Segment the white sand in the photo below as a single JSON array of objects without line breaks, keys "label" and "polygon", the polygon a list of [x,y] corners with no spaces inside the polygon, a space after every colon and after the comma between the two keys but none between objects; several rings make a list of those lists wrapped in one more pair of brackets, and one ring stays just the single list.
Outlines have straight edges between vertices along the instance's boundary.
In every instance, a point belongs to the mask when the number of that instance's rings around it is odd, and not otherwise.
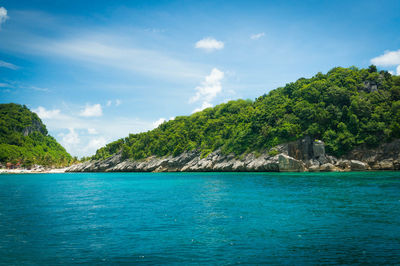
[{"label": "white sand", "polygon": [[64,173],[67,168],[61,168],[49,169],[39,168],[37,169],[0,169],[0,174],[17,174],[34,173]]}]

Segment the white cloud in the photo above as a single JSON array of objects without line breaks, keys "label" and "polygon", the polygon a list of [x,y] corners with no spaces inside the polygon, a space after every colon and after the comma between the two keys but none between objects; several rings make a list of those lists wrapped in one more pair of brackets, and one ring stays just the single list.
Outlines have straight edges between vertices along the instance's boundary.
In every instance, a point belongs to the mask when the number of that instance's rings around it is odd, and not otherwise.
[{"label": "white cloud", "polygon": [[112,103],[111,99],[110,101],[109,99],[106,104],[107,107],[110,107]]},{"label": "white cloud", "polygon": [[87,117],[98,117],[102,116],[102,109],[100,104],[96,104],[92,105],[87,104],[85,108],[80,114],[80,116]]},{"label": "white cloud", "polygon": [[115,101],[115,105],[118,106],[121,104],[121,100],[118,99]]},{"label": "white cloud", "polygon": [[372,59],[371,58],[371,63],[378,66],[387,66],[400,65],[400,50],[396,50],[398,51],[385,51],[384,54],[379,56]]},{"label": "white cloud", "polygon": [[78,144],[80,143],[80,139],[77,133],[76,133],[74,128],[69,128],[69,133],[65,135],[64,134],[60,135],[62,136],[62,144],[68,147],[72,145]]},{"label": "white cloud", "polygon": [[88,128],[87,131],[88,129],[88,134],[93,135],[94,135],[98,134],[97,130],[94,128]]},{"label": "white cloud", "polygon": [[169,119],[161,118],[156,121],[153,122],[153,128],[156,128],[160,125],[165,122],[170,121],[175,119],[175,117],[170,117]]},{"label": "white cloud", "polygon": [[1,24],[3,24],[9,17],[7,15],[7,11],[4,7],[0,7],[0,30],[1,28]]},{"label": "white cloud", "polygon": [[[58,136],[62,138],[60,142],[69,152],[73,151],[75,155],[78,152],[80,156],[85,155],[93,155],[96,151],[98,149],[106,145],[107,141],[103,136],[97,137],[86,137],[86,138],[78,133],[75,128],[68,128],[68,133],[66,134],[62,133]],[[82,145],[83,143],[87,143],[87,145]],[[81,138],[85,138],[83,142]]]},{"label": "white cloud", "polygon": [[[131,134],[148,131],[153,128],[153,122],[149,121],[144,121],[137,118],[129,117],[118,117],[94,119],[86,119],[78,116],[79,113],[74,113],[73,110],[76,110],[76,106],[69,106],[64,103],[65,110],[61,110],[56,116],[49,118],[49,116],[43,119],[51,135],[55,136],[57,140],[64,146],[71,155],[80,157],[93,155],[98,147],[94,148],[96,143],[108,143]],[[45,108],[41,110],[48,111]],[[105,141],[101,141],[102,137]],[[97,134],[90,134],[97,132]],[[73,129],[71,134],[71,129]]]},{"label": "white cloud", "polygon": [[189,101],[189,103],[193,103],[198,101],[202,101],[201,107],[194,109],[193,113],[197,112],[209,107],[212,107],[212,104],[210,103],[222,90],[221,80],[224,78],[224,73],[216,68],[213,68],[210,74],[207,76],[205,78],[201,85],[195,88],[196,92],[196,95],[192,97]]},{"label": "white cloud", "polygon": [[[93,155],[99,147],[123,137],[127,137],[131,132],[132,134],[147,131],[153,128],[153,123],[139,120],[140,119],[119,117],[108,120],[101,119],[92,120],[82,119],[78,117],[65,115],[67,116],[62,116],[58,119],[49,119],[45,121],[45,123],[50,132],[63,132],[70,128],[74,128],[73,134],[69,133],[68,139],[63,139],[66,138],[64,134],[58,135],[56,139],[64,146],[71,155],[80,157]],[[71,141],[66,140],[74,140],[73,136],[80,140],[75,144],[69,144]],[[94,128],[97,133],[96,135],[90,133],[94,133]],[[56,136],[57,134],[52,133]]]},{"label": "white cloud", "polygon": [[222,80],[224,76],[224,72],[221,71],[216,68],[213,68],[211,72],[208,76],[205,77],[205,79],[200,86],[196,87],[195,90],[197,91],[195,96],[192,97],[189,101],[189,103],[191,103],[199,101],[203,101],[204,106],[204,102],[209,103],[222,91],[221,80]]},{"label": "white cloud", "polygon": [[[371,63],[378,66],[388,67],[393,66],[397,66],[396,69],[396,75],[400,75],[400,49],[396,51],[385,51],[384,54],[379,56],[372,59],[371,58]],[[394,72],[395,71],[389,71],[393,76]]]},{"label": "white cloud", "polygon": [[219,50],[224,48],[224,44],[222,41],[218,41],[215,39],[210,37],[206,37],[208,38],[205,38],[196,42],[195,47],[196,48],[202,49],[208,52],[211,52],[215,50]]},{"label": "white cloud", "polygon": [[107,143],[106,139],[104,137],[100,137],[98,138],[94,138],[90,139],[90,140],[87,146],[83,148],[85,149],[84,150],[92,153],[93,154],[94,154],[96,150],[106,145]]},{"label": "white cloud", "polygon": [[161,118],[157,120],[158,121],[153,122],[153,127],[156,128],[160,125],[166,121],[166,119],[165,118]]},{"label": "white cloud", "polygon": [[394,71],[389,70],[388,73],[391,73],[389,74],[394,75]]},{"label": "white cloud", "polygon": [[197,108],[192,111],[192,113],[195,113],[203,110],[207,108],[212,107],[212,104],[211,104],[207,102],[203,102],[201,107]]},{"label": "white cloud", "polygon": [[261,33],[253,34],[249,37],[253,40],[257,40],[266,35],[265,34],[264,32]]},{"label": "white cloud", "polygon": [[41,106],[40,105],[37,109],[33,109],[34,112],[42,119],[52,119],[56,118],[60,116],[60,110],[58,109],[51,110],[47,110],[47,109]]},{"label": "white cloud", "polygon": [[0,67],[8,68],[14,70],[18,69],[19,68],[15,65],[11,63],[0,60]]}]

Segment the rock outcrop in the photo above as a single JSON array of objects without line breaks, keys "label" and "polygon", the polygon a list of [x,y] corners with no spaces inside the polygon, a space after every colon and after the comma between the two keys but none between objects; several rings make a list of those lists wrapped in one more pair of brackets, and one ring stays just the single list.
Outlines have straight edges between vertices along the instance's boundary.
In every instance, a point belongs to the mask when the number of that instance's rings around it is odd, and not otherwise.
[{"label": "rock outcrop", "polygon": [[371,149],[364,146],[359,147],[350,152],[346,157],[347,159],[352,160],[357,160],[365,163],[367,168],[371,168],[373,170],[400,170],[400,138],[389,143],[383,144],[375,148]]},{"label": "rock outcrop", "polygon": [[309,136],[299,140],[279,145],[273,148],[278,154],[269,156],[270,152],[265,152],[258,156],[254,153],[243,155],[239,157],[232,154],[224,155],[219,149],[211,153],[206,157],[202,159],[198,150],[184,152],[178,156],[157,157],[153,156],[140,161],[136,161],[129,159],[123,159],[120,153],[114,155],[104,160],[90,161],[71,166],[65,171],[70,172],[208,172],[238,172],[242,171],[251,172],[297,172],[308,171],[312,172],[345,171],[386,170],[400,170],[400,159],[399,155],[400,147],[400,140],[395,141],[381,146],[371,150],[364,147],[355,150],[342,158],[338,159],[325,153],[325,147],[323,142],[318,140],[312,140]]},{"label": "rock outcrop", "polygon": [[200,152],[196,151],[191,151],[185,152],[175,158],[171,156],[160,158],[154,157],[150,157],[144,160],[138,161],[134,161],[129,159],[121,161],[121,154],[114,155],[104,160],[90,161],[71,166],[65,171],[70,172],[211,172],[225,172],[242,171],[257,172],[272,171],[276,172],[283,171],[295,171],[300,172],[305,170],[305,166],[303,162],[295,159],[285,154],[281,154],[274,156],[263,154],[257,157],[253,154],[248,154],[242,158],[238,158],[233,155],[224,155],[218,150],[203,158],[200,157]]}]

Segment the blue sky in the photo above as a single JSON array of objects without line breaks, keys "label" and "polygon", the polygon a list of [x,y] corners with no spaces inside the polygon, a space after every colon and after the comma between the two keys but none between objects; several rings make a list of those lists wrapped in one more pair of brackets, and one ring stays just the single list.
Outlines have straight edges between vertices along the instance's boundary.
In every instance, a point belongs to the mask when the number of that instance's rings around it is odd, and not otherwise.
[{"label": "blue sky", "polygon": [[319,72],[325,72],[336,66],[368,67],[372,62],[394,74],[400,74],[400,1],[70,1],[0,0],[0,103],[12,102],[24,104],[39,114],[53,136],[74,156],[92,155],[96,149],[111,141],[127,135],[152,129],[161,122],[182,115],[188,115],[203,108],[238,98],[253,99],[271,90],[302,77],[310,77]]}]

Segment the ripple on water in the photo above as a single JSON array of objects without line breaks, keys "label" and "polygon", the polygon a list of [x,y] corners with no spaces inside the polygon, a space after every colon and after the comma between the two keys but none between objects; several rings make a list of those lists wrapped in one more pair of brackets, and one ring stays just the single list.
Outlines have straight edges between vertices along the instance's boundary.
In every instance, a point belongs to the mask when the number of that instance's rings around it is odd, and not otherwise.
[{"label": "ripple on water", "polygon": [[151,174],[147,173],[67,174],[8,175],[0,177],[0,264],[69,264],[73,263],[96,264],[103,263],[194,264],[234,264],[238,263],[255,264],[400,264],[400,172],[374,172],[370,173],[253,173],[171,173]]}]

